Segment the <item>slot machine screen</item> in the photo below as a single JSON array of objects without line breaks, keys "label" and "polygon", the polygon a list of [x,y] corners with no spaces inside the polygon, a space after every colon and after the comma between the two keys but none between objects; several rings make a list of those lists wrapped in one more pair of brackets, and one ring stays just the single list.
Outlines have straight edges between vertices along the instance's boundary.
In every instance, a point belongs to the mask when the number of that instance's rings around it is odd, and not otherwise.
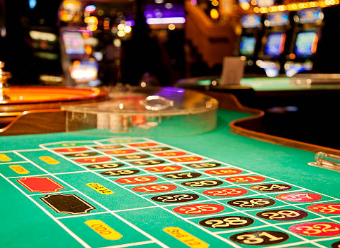
[{"label": "slot machine screen", "polygon": [[257,28],[261,26],[261,19],[260,15],[254,14],[250,14],[242,16],[241,20],[241,24],[243,28]]},{"label": "slot machine screen", "polygon": [[270,27],[279,26],[285,26],[289,24],[289,17],[287,12],[279,12],[275,13],[268,13],[267,18],[266,22],[265,20],[265,25]]},{"label": "slot machine screen", "polygon": [[254,54],[255,47],[256,43],[256,38],[254,37],[250,37],[244,36],[241,38],[240,49],[240,53],[243,55],[248,56],[246,55],[250,56]]},{"label": "slot machine screen", "polygon": [[299,32],[296,39],[295,50],[295,54],[300,57],[308,57],[314,54],[316,51],[318,39],[318,36],[316,32]]},{"label": "slot machine screen", "polygon": [[265,47],[265,55],[271,56],[273,57],[277,57],[281,55],[284,49],[285,42],[286,38],[286,34],[284,33],[273,33],[268,35],[267,40]]},{"label": "slot machine screen", "polygon": [[185,18],[184,5],[182,4],[174,4],[170,3],[166,4],[154,4],[146,3],[145,8],[144,15],[148,24],[162,24],[175,23],[179,24],[181,23],[185,23]]},{"label": "slot machine screen", "polygon": [[310,9],[304,9],[300,10],[297,12],[299,20],[298,22],[302,24],[311,23],[317,23],[322,22],[324,16],[323,13],[320,8],[312,8]]},{"label": "slot machine screen", "polygon": [[85,42],[81,32],[75,31],[64,31],[62,34],[63,44],[64,42],[66,54],[71,55],[84,55],[85,53]]}]

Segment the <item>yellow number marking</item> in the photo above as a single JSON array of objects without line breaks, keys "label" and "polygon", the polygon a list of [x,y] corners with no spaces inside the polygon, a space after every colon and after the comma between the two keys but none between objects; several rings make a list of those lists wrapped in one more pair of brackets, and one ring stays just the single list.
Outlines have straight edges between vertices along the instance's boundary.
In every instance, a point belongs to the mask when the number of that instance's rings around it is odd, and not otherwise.
[{"label": "yellow number marking", "polygon": [[46,163],[49,164],[59,164],[59,161],[56,160],[51,157],[47,156],[42,156],[38,158],[40,159]]},{"label": "yellow number marking", "polygon": [[15,172],[18,174],[26,174],[30,173],[30,172],[20,165],[12,165],[8,167],[10,168]]},{"label": "yellow number marking", "polygon": [[114,192],[110,190],[98,183],[87,183],[86,185],[95,190],[101,194],[105,194],[106,195],[111,194],[115,193]]},{"label": "yellow number marking", "polygon": [[192,248],[205,248],[209,247],[209,244],[208,244],[196,237],[189,233],[185,231],[180,228],[176,227],[167,227],[162,230],[165,232],[182,242]]},{"label": "yellow number marking", "polygon": [[0,161],[3,162],[8,162],[12,160],[12,159],[8,157],[8,156],[4,154],[0,154]]},{"label": "yellow number marking", "polygon": [[84,223],[87,225],[105,239],[110,240],[118,240],[122,238],[123,236],[119,233],[103,222],[104,221],[98,220],[89,220]]}]

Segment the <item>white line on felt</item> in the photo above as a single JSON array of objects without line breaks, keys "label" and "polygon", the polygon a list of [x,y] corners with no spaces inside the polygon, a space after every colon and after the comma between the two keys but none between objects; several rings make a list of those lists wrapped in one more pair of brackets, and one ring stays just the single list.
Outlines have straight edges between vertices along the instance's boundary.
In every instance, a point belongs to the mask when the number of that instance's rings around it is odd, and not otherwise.
[{"label": "white line on felt", "polygon": [[[109,209],[104,206],[100,203],[86,195],[82,192],[78,190],[74,187],[67,183],[63,180],[54,175],[46,170],[42,168],[38,165],[31,161],[32,165],[33,164],[40,169],[44,171],[53,177],[56,178],[63,183],[63,184],[68,186],[69,187],[74,189],[80,194],[94,202],[99,206],[108,211],[110,211]],[[138,230],[146,236],[157,243],[163,247],[166,247],[163,243],[153,237],[147,233],[135,226],[131,223],[123,219],[123,223],[124,222],[132,227],[137,230]],[[120,219],[122,218],[114,213],[110,213],[113,215]],[[24,157],[20,154],[18,153],[16,154],[28,160],[29,159]]]},{"label": "white line on felt", "polygon": [[141,241],[143,242],[127,243],[129,244],[117,245],[112,246],[100,247],[103,248],[121,248],[134,246],[138,246],[152,243],[156,243],[152,241]]},{"label": "white line on felt", "polygon": [[0,175],[1,176],[12,185],[17,189],[25,196],[30,200],[39,208],[53,220],[63,229],[76,240],[82,245],[87,248],[91,248],[91,246],[90,246],[84,241],[74,233],[71,230],[58,220],[42,206],[40,205],[34,200],[25,193],[25,192],[12,182],[1,174]]},{"label": "white line on felt", "polygon": [[[184,218],[176,214],[172,211],[168,209],[163,206],[159,205],[153,201],[141,195],[140,195],[128,188],[124,188],[127,190],[141,198],[142,198],[161,208],[166,211],[191,224],[217,238],[218,239],[223,241],[234,247],[239,248],[240,248],[240,246],[222,237],[220,237],[200,226],[187,220]],[[121,187],[121,185],[95,172],[88,169],[90,172],[114,184],[120,187]],[[69,160],[67,161],[71,162],[80,167],[86,169],[84,166],[77,164],[72,160],[68,158],[64,157],[63,158],[61,154],[56,153],[52,150],[50,149],[46,149],[55,154],[56,154],[64,159]],[[114,158],[118,161],[122,161],[116,158]],[[85,146],[86,147],[90,148],[91,147]],[[104,154],[107,156],[108,156],[108,154]],[[103,154],[103,153],[99,151],[99,152]],[[121,218],[124,220],[126,219]]]}]

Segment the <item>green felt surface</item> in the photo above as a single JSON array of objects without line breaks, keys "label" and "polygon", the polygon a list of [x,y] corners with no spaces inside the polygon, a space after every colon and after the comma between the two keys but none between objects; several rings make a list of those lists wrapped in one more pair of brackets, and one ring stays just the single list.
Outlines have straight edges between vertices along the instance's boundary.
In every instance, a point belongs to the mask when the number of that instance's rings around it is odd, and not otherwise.
[{"label": "green felt surface", "polygon": [[[311,90],[319,90],[336,89],[340,89],[340,85],[318,85],[311,87],[307,87],[292,85],[290,85],[290,78],[283,77],[273,78],[269,78],[259,77],[257,78],[244,78],[242,79],[240,84],[244,86],[248,86],[252,87],[255,91],[288,91]],[[211,84],[211,80],[209,79],[204,79],[206,80],[201,80],[197,81],[197,84],[205,86],[207,86]]]},{"label": "green felt surface", "polygon": [[[207,217],[203,216],[192,220],[182,214],[173,215],[174,205],[163,203],[155,203],[151,198],[158,195],[173,193],[193,192],[200,195],[200,199],[205,203],[222,203],[226,206],[221,215],[236,211],[226,203],[231,199],[210,198],[201,194],[206,188],[187,188],[180,184],[186,180],[176,181],[177,189],[173,192],[158,193],[149,195],[131,190],[137,185],[123,185],[115,181],[119,177],[112,177],[96,174],[85,166],[77,166],[74,162],[75,158],[61,158],[51,150],[61,148],[65,142],[77,147],[112,144],[108,137],[79,135],[70,133],[0,137],[0,154],[7,154],[12,160],[8,162],[0,162],[0,185],[1,201],[0,208],[2,228],[0,232],[0,247],[103,247],[125,245],[133,247],[189,247],[163,231],[164,227],[179,227],[204,241],[212,247],[253,247],[234,243],[229,239],[231,235],[243,231],[237,229],[223,233],[218,238],[208,233],[198,222]],[[292,190],[297,190],[301,187],[306,188],[304,192],[325,194],[322,201],[340,201],[335,199],[340,197],[340,173],[307,165],[314,160],[314,153],[252,139],[230,133],[228,125],[230,121],[250,115],[239,112],[218,110],[218,127],[213,131],[195,136],[162,138],[149,138],[155,141],[184,150],[195,155],[208,157],[203,160],[211,159],[222,162],[226,166],[232,166],[251,171],[242,173],[246,175],[256,173],[269,177],[263,182],[286,183],[294,185]],[[52,176],[54,180],[65,187],[56,194],[75,194],[96,208],[89,214],[72,215],[65,213],[57,213],[40,200],[47,193],[30,192],[16,181],[25,176]],[[118,240],[106,240],[83,223],[88,220],[101,220],[123,236]],[[297,236],[291,235],[290,239],[281,244],[289,246],[288,242],[297,242],[293,247],[317,247],[313,244],[304,244],[302,239]],[[101,194],[86,185],[88,183],[98,183],[115,193],[106,195]],[[30,172],[26,175],[17,175],[8,165],[21,165]],[[261,230],[275,230],[272,226],[262,227],[268,225],[257,218],[253,225]],[[320,247],[328,247],[339,239],[332,238],[320,241]],[[329,215],[319,215],[310,213],[307,220],[324,217],[326,221],[330,221]],[[50,157],[60,162],[59,164],[47,164],[40,157]],[[140,176],[150,176],[150,172],[144,170],[142,166],[134,166],[140,171]],[[155,183],[169,183],[161,174]],[[125,159],[124,166],[116,169],[133,169]],[[228,187],[225,177],[218,177],[223,183],[220,187]],[[286,207],[284,202],[277,202],[275,208]],[[279,231],[288,231],[289,224],[281,226]],[[256,210],[247,209],[249,214],[256,217]],[[142,138],[131,138],[136,142],[143,142]],[[265,195],[274,197],[282,191]],[[339,214],[331,220],[339,222]],[[300,203],[303,208],[310,203]],[[195,204],[194,200],[185,204]],[[255,194],[248,192],[246,196]],[[244,216],[241,209],[239,215]],[[203,172],[197,168],[196,172]],[[191,168],[184,169],[190,172]]]}]

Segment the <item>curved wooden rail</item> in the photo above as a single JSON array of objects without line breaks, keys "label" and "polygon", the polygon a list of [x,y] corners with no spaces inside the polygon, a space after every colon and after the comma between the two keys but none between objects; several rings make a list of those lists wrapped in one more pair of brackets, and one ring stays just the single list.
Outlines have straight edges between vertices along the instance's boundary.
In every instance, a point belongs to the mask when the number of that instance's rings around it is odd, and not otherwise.
[{"label": "curved wooden rail", "polygon": [[59,132],[63,132],[66,130],[65,127],[66,120],[64,111],[57,109],[50,109],[48,110],[42,110],[24,111],[19,115],[13,118],[9,124],[4,127],[0,129],[0,135],[12,135],[35,134],[50,133]]},{"label": "curved wooden rail", "polygon": [[[65,112],[60,110],[62,105],[71,105],[101,101],[105,100],[109,98],[109,91],[105,89],[95,88],[86,89],[54,87],[11,87],[10,90],[17,97],[13,100],[0,101],[0,135],[11,135],[34,134],[60,132],[65,131]],[[29,95],[29,98],[21,100],[18,96],[21,92],[25,95]]]}]

